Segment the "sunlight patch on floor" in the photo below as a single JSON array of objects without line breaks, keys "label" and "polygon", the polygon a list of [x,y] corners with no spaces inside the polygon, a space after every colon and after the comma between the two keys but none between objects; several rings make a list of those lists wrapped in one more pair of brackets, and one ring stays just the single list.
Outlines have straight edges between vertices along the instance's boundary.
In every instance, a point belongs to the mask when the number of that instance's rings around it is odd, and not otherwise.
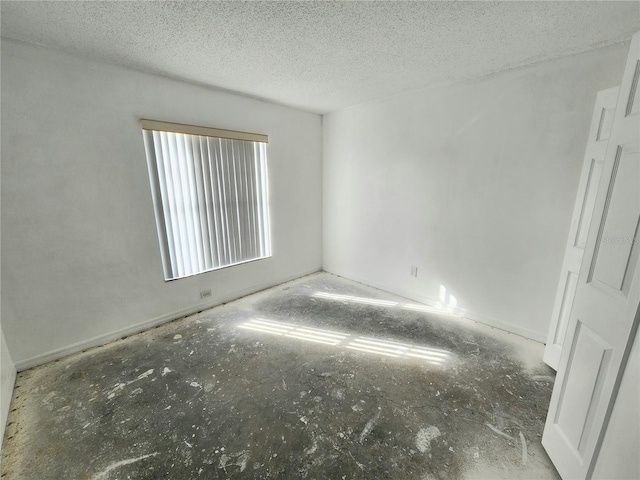
[{"label": "sunlight patch on floor", "polygon": [[296,325],[258,318],[237,326],[242,329],[256,331],[289,338],[340,347],[380,355],[398,358],[410,358],[417,359],[436,366],[445,366],[452,358],[453,354],[448,350],[432,348],[427,346],[409,344],[392,340],[358,336],[351,334],[328,330]]}]

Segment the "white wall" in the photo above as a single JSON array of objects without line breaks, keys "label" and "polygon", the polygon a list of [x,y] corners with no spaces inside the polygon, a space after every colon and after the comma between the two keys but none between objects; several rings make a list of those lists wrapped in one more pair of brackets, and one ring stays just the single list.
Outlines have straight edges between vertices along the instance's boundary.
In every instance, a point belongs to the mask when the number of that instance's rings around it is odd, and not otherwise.
[{"label": "white wall", "polygon": [[[617,45],[467,82],[409,93],[332,113],[323,118],[323,171],[324,195],[323,266],[326,270],[427,303],[437,303],[442,284],[468,317],[541,341],[545,341],[596,93],[620,83],[628,46]],[[418,278],[410,276],[411,265],[418,266]]]},{"label": "white wall", "polygon": [[4,433],[6,425],[16,377],[16,370],[7,346],[6,344],[3,330],[0,327],[0,449],[4,438]]},{"label": "white wall", "polygon": [[640,336],[636,335],[620,387],[596,463],[593,478],[597,480],[627,480],[640,478],[640,340]]},{"label": "white wall", "polygon": [[[208,304],[217,303],[321,269],[321,116],[154,75],[90,61],[71,55],[2,39],[2,316],[4,332],[19,370],[89,344],[95,344],[205,305],[198,292],[212,288],[213,296]],[[273,258],[164,283],[142,136],[137,120],[147,118],[269,134],[268,152]]]}]

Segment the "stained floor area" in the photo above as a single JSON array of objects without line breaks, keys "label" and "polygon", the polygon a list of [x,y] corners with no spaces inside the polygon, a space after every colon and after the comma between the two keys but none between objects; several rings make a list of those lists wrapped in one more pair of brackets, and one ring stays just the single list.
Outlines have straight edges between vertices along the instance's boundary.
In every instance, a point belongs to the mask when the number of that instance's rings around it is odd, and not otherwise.
[{"label": "stained floor area", "polygon": [[2,455],[2,479],[289,479],[415,479],[426,480],[518,478],[559,479],[540,443],[554,372],[541,363],[542,345],[325,273],[318,273],[97,348],[18,374]]}]

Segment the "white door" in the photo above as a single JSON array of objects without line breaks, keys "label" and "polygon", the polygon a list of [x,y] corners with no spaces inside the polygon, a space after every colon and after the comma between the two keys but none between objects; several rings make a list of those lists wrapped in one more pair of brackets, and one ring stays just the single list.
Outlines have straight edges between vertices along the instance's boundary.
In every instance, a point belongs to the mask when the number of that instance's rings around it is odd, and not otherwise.
[{"label": "white door", "polygon": [[579,274],[575,298],[569,318],[568,327],[543,436],[542,443],[563,479],[585,479],[591,476],[630,348],[640,319],[640,269],[638,235],[640,220],[640,168],[639,147],[640,125],[638,81],[640,74],[640,37],[638,33],[633,37],[622,83],[613,125],[594,208],[594,216],[588,233],[583,264]]},{"label": "white door", "polygon": [[615,87],[599,92],[597,95],[575,204],[555,301],[543,361],[557,371],[578,281],[578,278],[595,203],[596,195],[602,171],[606,151],[612,128],[619,87]]}]

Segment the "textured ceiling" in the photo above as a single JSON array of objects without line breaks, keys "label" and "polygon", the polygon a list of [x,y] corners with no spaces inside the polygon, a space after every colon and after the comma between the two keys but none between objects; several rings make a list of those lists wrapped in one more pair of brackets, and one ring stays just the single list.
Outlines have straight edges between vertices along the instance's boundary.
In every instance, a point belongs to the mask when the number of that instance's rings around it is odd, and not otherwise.
[{"label": "textured ceiling", "polygon": [[8,38],[54,47],[111,63],[115,63],[230,90],[320,113],[424,87],[477,77],[555,57],[579,52],[627,40],[640,26],[640,2],[340,2],[318,1],[294,2],[99,2],[1,1],[2,35]]}]

